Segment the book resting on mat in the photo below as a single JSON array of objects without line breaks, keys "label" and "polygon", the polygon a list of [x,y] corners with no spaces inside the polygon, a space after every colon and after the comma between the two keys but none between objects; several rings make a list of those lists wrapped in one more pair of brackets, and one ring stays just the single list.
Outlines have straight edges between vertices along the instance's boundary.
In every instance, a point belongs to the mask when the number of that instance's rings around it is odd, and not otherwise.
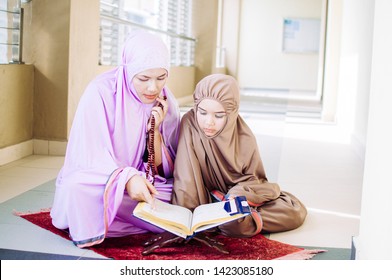
[{"label": "book resting on mat", "polygon": [[194,209],[193,213],[188,209],[184,207],[163,202],[157,199],[154,200],[154,208],[149,204],[145,202],[139,202],[134,210],[133,215],[136,217],[163,229],[184,238],[190,237],[197,233],[240,218],[250,214],[250,208],[244,196],[239,196],[228,199],[229,200],[200,205]]}]

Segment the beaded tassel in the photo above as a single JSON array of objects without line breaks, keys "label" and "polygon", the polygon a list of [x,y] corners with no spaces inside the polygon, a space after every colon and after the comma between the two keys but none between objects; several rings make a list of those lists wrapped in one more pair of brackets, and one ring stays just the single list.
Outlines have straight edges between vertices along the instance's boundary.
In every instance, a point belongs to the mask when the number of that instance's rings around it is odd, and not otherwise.
[{"label": "beaded tassel", "polygon": [[[148,154],[148,160],[147,165],[146,176],[148,179],[150,175],[152,179],[152,183],[154,186],[155,180],[156,170],[155,161],[155,157],[154,138],[155,122],[155,118],[152,114],[151,117],[151,127],[149,131],[148,132],[149,136],[148,149],[149,153]],[[157,105],[163,109],[163,106],[164,105],[161,104]],[[164,96],[164,100],[166,100],[166,96]],[[150,174],[151,171],[151,176]]]},{"label": "beaded tassel", "polygon": [[148,133],[149,134],[148,151],[149,151],[148,156],[147,168],[146,172],[146,176],[148,179],[149,175],[150,171],[151,171],[152,181],[153,186],[155,182],[156,169],[155,166],[155,158],[154,139],[155,119],[153,115],[151,117],[151,128]]}]

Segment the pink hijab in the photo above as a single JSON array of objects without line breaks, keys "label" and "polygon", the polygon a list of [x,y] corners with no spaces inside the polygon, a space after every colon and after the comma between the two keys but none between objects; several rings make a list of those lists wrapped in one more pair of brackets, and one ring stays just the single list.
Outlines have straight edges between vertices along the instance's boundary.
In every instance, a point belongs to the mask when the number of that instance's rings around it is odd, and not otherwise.
[{"label": "pink hijab", "polygon": [[[102,242],[105,236],[118,236],[151,230],[130,218],[136,201],[131,201],[125,190],[125,184],[135,174],[145,176],[145,165],[142,159],[145,150],[147,125],[153,105],[141,103],[131,81],[135,74],[152,68],[163,68],[169,71],[169,55],[166,45],[157,37],[145,31],[136,31],[129,36],[124,46],[121,65],[110,71],[100,75],[89,84],[79,103],[70,134],[64,165],[57,179],[55,198],[51,213],[53,225],[61,229],[69,229],[73,241],[80,247],[90,246]],[[162,165],[165,177],[156,178],[156,186],[162,200],[169,201],[172,185],[165,178],[171,178],[177,146],[180,115],[177,102],[167,87],[162,90],[169,104],[169,110],[160,128],[163,140],[162,149]],[[159,190],[160,185],[163,189]]]}]

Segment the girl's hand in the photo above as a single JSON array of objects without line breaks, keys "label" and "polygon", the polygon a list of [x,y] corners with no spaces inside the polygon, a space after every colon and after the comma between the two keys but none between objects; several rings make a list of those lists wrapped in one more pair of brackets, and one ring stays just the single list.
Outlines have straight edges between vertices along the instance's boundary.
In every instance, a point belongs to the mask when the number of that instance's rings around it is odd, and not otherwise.
[{"label": "girl's hand", "polygon": [[139,175],[135,175],[127,182],[126,187],[127,191],[131,199],[138,201],[144,201],[152,205],[154,204],[154,200],[153,196],[158,194],[158,192],[154,186],[152,185],[150,181]]}]

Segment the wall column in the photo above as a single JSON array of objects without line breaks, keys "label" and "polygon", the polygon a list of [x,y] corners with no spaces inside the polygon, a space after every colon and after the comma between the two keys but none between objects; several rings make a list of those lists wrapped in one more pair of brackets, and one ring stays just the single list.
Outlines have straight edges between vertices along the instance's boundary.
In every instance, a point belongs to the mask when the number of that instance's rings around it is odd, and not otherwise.
[{"label": "wall column", "polygon": [[355,240],[357,259],[392,259],[392,244],[389,239],[392,235],[392,221],[391,217],[392,209],[392,205],[391,201],[392,193],[391,161],[392,155],[392,133],[389,122],[392,118],[391,108],[392,100],[392,96],[390,88],[392,73],[392,35],[390,31],[390,12],[392,8],[392,2],[388,0],[375,0],[374,20],[373,55],[372,63],[369,114],[364,177],[362,199],[361,216],[359,236]]}]

